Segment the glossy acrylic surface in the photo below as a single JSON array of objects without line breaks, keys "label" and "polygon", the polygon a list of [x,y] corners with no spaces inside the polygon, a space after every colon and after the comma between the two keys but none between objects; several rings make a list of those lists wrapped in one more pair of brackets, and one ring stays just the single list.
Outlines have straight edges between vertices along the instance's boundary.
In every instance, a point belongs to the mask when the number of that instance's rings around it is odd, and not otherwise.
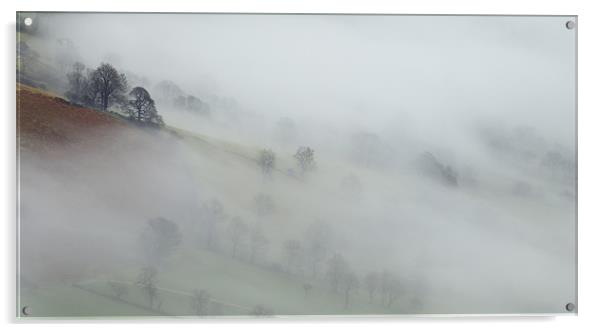
[{"label": "glossy acrylic surface", "polygon": [[576,61],[577,21],[573,16],[479,16],[65,13],[17,13],[17,87],[19,186],[18,315],[24,317],[213,316],[487,314],[563,314],[576,312]]}]

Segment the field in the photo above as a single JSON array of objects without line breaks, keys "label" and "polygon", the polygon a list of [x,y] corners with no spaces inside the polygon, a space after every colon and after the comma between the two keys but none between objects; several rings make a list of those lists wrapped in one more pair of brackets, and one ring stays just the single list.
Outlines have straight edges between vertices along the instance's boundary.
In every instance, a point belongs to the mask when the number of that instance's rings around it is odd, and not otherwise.
[{"label": "field", "polygon": [[[108,276],[75,283],[71,285],[65,284],[46,285],[42,288],[25,289],[21,294],[20,302],[24,305],[30,304],[32,315],[38,317],[66,316],[75,317],[110,316],[196,316],[191,304],[193,289],[209,289],[211,299],[205,316],[233,315],[238,316],[253,315],[257,307],[266,308],[268,314],[275,308],[279,308],[277,315],[315,314],[317,312],[324,315],[359,314],[383,314],[382,307],[376,304],[370,304],[367,293],[361,292],[352,296],[349,308],[345,308],[340,294],[334,294],[325,284],[317,283],[306,294],[303,288],[304,280],[301,278],[255,266],[202,250],[182,250],[165,267],[159,278],[158,287],[160,306],[151,309],[146,296],[135,283],[138,270],[125,270],[118,273],[119,279]],[[117,297],[110,286],[111,282],[122,284],[127,290],[124,295]]]}]

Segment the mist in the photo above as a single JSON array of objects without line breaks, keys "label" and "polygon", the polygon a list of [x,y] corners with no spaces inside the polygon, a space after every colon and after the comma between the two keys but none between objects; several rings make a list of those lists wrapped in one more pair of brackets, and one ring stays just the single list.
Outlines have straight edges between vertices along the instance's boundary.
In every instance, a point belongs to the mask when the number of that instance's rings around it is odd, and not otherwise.
[{"label": "mist", "polygon": [[[561,313],[566,303],[575,302],[576,150],[575,32],[564,28],[568,17],[149,14],[37,13],[38,27],[25,42],[53,69],[53,79],[35,78],[49,91],[63,97],[72,63],[79,61],[91,69],[106,61],[127,76],[130,87],[143,86],[152,94],[166,128],[156,131],[127,127],[91,132],[39,154],[20,147],[20,271],[23,278],[41,288],[68,283],[90,283],[99,279],[131,278],[147,261],[140,239],[149,220],[160,217],[175,222],[182,236],[178,247],[157,264],[159,286],[192,291],[192,285],[212,276],[213,261],[239,261],[263,272],[233,270],[219,282],[198,285],[223,302],[260,304],[277,314],[334,314]],[[386,271],[398,277],[402,289],[385,307],[375,305],[360,285],[341,306],[309,307],[311,292],[297,298],[275,283],[272,293],[278,300],[242,290],[228,299],[222,288],[234,288],[266,272],[319,289],[330,284],[330,256],[341,254],[360,280],[372,272]],[[295,240],[307,254],[311,225],[327,225],[329,236],[327,255],[313,268],[284,257]],[[268,241],[260,260],[251,259],[252,236],[238,245],[238,219],[250,229],[261,229]],[[203,242],[209,231],[204,222],[216,201],[224,212],[211,245]],[[165,276],[198,255],[199,275],[186,276],[190,281]],[[177,106],[170,93],[197,98],[202,103],[194,112]],[[313,149],[312,166],[306,168],[295,155],[302,146]],[[276,166],[262,174],[262,150],[273,152]],[[166,299],[162,309],[188,315]],[[267,212],[258,212],[259,197],[267,197]],[[333,298],[345,293],[335,288]]]}]

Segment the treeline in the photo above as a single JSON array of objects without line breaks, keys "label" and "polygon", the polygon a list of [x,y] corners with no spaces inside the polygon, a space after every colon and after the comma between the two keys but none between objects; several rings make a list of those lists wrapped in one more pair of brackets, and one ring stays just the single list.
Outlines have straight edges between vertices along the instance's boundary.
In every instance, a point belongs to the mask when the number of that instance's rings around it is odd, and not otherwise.
[{"label": "treeline", "polygon": [[[299,289],[306,298],[311,297],[313,288],[321,284],[340,298],[343,307],[347,309],[351,307],[354,301],[363,296],[372,303],[390,309],[402,295],[403,290],[401,278],[388,270],[374,271],[361,275],[353,265],[337,247],[335,231],[325,222],[317,220],[309,225],[298,237],[287,240],[271,250],[273,259],[269,259],[267,254],[274,243],[261,228],[262,219],[275,212],[276,204],[270,195],[258,194],[253,199],[254,211],[257,218],[255,222],[247,222],[239,216],[230,216],[220,201],[214,198],[202,204],[201,211],[193,225],[189,239],[204,249],[232,259],[242,261],[273,272],[284,274],[299,281]],[[156,218],[148,222],[141,236],[146,262],[137,284],[145,295],[151,308],[160,309],[156,281],[159,266],[166,260],[182,241],[182,235],[176,222],[161,218]],[[192,301],[194,312],[199,315],[208,314],[209,292],[204,289],[194,289]]]},{"label": "treeline", "polygon": [[68,99],[73,103],[103,111],[107,111],[114,107],[124,112],[128,115],[129,119],[139,124],[150,126],[159,127],[164,125],[163,119],[158,113],[155,102],[151,97],[150,93],[144,88],[139,86],[133,87],[130,91],[127,79],[125,74],[121,73],[110,64],[106,63],[102,63],[95,69],[86,68],[84,64],[77,62],[73,65],[72,70],[67,74],[68,84],[68,90],[65,94]]},{"label": "treeline", "polygon": [[[316,220],[295,236],[283,241],[272,239],[265,233],[261,224],[276,212],[278,202],[268,194],[258,193],[252,199],[254,217],[252,221],[247,221],[235,214],[231,216],[220,200],[214,198],[203,202],[188,232],[188,239],[205,250],[277,273],[284,275],[298,282],[300,296],[307,298],[313,296],[313,289],[320,287],[328,289],[340,299],[343,308],[348,309],[361,297],[375,305],[390,308],[402,297],[404,289],[402,279],[396,274],[385,269],[368,272],[362,274],[338,247],[336,238],[341,236],[324,221]],[[145,295],[151,308],[160,309],[161,304],[156,285],[158,268],[182,242],[182,236],[177,223],[163,218],[156,218],[148,222],[141,237],[147,263],[140,273],[137,284]],[[310,173],[316,171],[315,151],[308,146],[300,146],[292,157],[296,160],[297,167],[286,174],[302,180]],[[199,288],[191,290],[191,310],[197,315],[215,314],[220,311],[215,309],[216,304],[206,289]],[[257,165],[265,180],[271,180],[277,162],[275,153],[267,148],[258,152]],[[346,176],[341,183],[343,190],[357,192],[361,186],[356,176]],[[272,315],[273,310],[262,305],[257,305],[250,314],[257,315]]]},{"label": "treeline", "polygon": [[158,97],[159,102],[163,105],[171,106],[171,107],[201,115],[208,115],[211,113],[211,109],[210,105],[202,100],[198,97],[184,92],[178,85],[171,81],[167,80],[163,80],[156,85],[153,90]]}]

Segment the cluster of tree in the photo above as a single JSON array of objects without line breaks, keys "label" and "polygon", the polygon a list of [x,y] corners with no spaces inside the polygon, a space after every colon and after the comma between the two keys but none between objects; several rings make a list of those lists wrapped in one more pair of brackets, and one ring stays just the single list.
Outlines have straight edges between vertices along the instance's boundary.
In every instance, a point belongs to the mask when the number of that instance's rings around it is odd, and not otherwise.
[{"label": "cluster of tree", "polygon": [[314,157],[314,150],[309,147],[302,146],[298,148],[298,149],[294,156],[297,161],[301,175],[305,174],[307,172],[315,169],[316,165]]},{"label": "cluster of tree", "polygon": [[184,91],[175,83],[169,80],[164,80],[157,83],[153,88],[153,92],[157,97],[160,102],[173,102],[173,100],[179,96],[184,95]]},{"label": "cluster of tree", "polygon": [[432,153],[426,152],[420,157],[419,162],[419,166],[423,173],[430,177],[435,179],[446,185],[453,187],[458,187],[458,174],[456,170],[449,165],[447,165],[438,160]]},{"label": "cluster of tree", "polygon": [[199,98],[199,97],[185,93],[174,81],[165,80],[158,83],[153,89],[156,93],[160,102],[164,105],[170,105],[176,108],[205,115],[209,114],[211,110],[210,105]]},{"label": "cluster of tree", "polygon": [[[362,287],[368,293],[371,304],[374,300],[376,295],[380,294],[380,303],[385,307],[389,308],[398,300],[402,293],[401,282],[400,278],[387,270],[380,273],[373,272],[369,273],[361,280],[343,255],[334,250],[333,231],[325,222],[317,221],[308,226],[303,240],[288,240],[283,243],[283,262],[285,270],[289,273],[298,275],[305,278],[309,277],[316,282],[320,280],[325,280],[333,292],[341,295],[345,309],[350,307],[352,296],[357,295]],[[306,297],[313,287],[311,282],[307,282],[302,285]]]},{"label": "cluster of tree", "polygon": [[[286,270],[290,273],[305,276],[309,276],[314,280],[325,279],[335,293],[342,294],[345,308],[349,308],[352,294],[358,287],[359,282],[356,274],[341,254],[333,252],[333,230],[325,223],[320,221],[316,221],[307,228],[303,242],[296,240],[289,240],[283,243],[283,251],[284,263]],[[313,287],[311,283],[303,283],[303,289],[306,297]]]},{"label": "cluster of tree", "polygon": [[77,103],[106,110],[114,104],[124,105],[125,101],[125,96],[128,87],[127,80],[124,74],[119,73],[113,66],[107,63],[102,63],[95,69],[87,69],[81,62],[76,62],[73,66],[73,70],[66,75],[69,83],[69,89],[66,94],[71,101]]},{"label": "cluster of tree", "polygon": [[[360,279],[352,266],[343,255],[335,250],[334,239],[334,232],[328,224],[317,219],[307,227],[302,238],[285,241],[282,248],[284,272],[307,280],[302,286],[305,296],[308,297],[315,283],[323,283],[328,285],[332,292],[341,296],[344,307],[350,308],[353,296],[359,296],[361,288],[367,293],[371,303],[376,303],[377,299],[383,307],[389,308],[402,296],[402,283],[399,277],[389,271],[371,272]],[[257,194],[253,200],[258,222],[251,224],[237,216],[229,217],[220,201],[215,198],[203,204],[203,213],[200,221],[201,241],[206,249],[262,267],[270,266],[265,259],[270,242],[260,225],[260,219],[273,212],[274,206],[271,197],[265,194]],[[182,236],[176,223],[164,218],[156,218],[148,221],[141,235],[145,256],[147,260],[138,277],[136,283],[148,301],[149,307],[158,310],[162,309],[157,284],[158,266],[169,257],[181,242]],[[207,291],[198,289],[191,293],[191,308],[196,315],[218,314],[219,303],[214,302]],[[127,293],[127,288],[116,282],[109,282],[109,286],[116,297],[120,298]],[[261,310],[257,307],[256,315],[271,314],[271,310]]]},{"label": "cluster of tree", "polygon": [[364,287],[368,291],[370,302],[374,303],[378,294],[380,297],[380,303],[384,306],[390,308],[399,298],[402,294],[402,282],[398,276],[388,271],[385,270],[379,273],[375,272],[368,273],[363,280]]},{"label": "cluster of tree", "polygon": [[[148,220],[140,236],[140,241],[145,261],[145,265],[141,270],[135,283],[140,289],[148,301],[148,304],[151,309],[161,310],[161,302],[157,286],[158,267],[162,265],[167,258],[172,255],[175,250],[182,242],[182,236],[177,223],[162,217],[159,217]],[[110,285],[116,297],[122,297],[124,293],[120,295],[121,289],[119,283],[113,282]]]},{"label": "cluster of tree", "polygon": [[259,193],[254,197],[253,202],[254,211],[257,217],[261,218],[272,214],[275,209],[275,204],[271,196],[263,193]]},{"label": "cluster of tree", "polygon": [[292,274],[308,275],[314,278],[318,278],[322,273],[326,259],[332,251],[334,233],[327,223],[318,220],[309,225],[305,232],[303,239],[299,240],[294,239],[288,240],[283,243],[283,255],[285,271]]},{"label": "cluster of tree", "polygon": [[164,124],[161,116],[157,112],[154,100],[151,97],[147,90],[141,87],[136,87],[129,93],[130,99],[128,105],[127,111],[131,119],[139,123],[160,126]]},{"label": "cluster of tree", "polygon": [[[295,159],[298,167],[297,170],[291,169],[288,170],[288,175],[295,178],[302,177],[308,172],[313,170],[316,168],[316,164],[314,156],[314,150],[309,147],[304,146],[300,146],[293,156]],[[276,157],[273,151],[269,149],[262,149],[258,155],[257,163],[260,168],[264,178],[271,178],[272,174],[275,169],[276,161]]]},{"label": "cluster of tree", "polygon": [[96,69],[88,69],[81,62],[77,62],[73,65],[73,69],[67,75],[69,88],[66,95],[69,100],[74,103],[106,111],[113,106],[126,110],[131,120],[141,124],[156,126],[163,126],[163,120],[157,111],[155,103],[146,89],[142,87],[135,87],[128,93],[128,83],[125,74],[121,73],[111,65],[107,63],[101,63]]},{"label": "cluster of tree", "polygon": [[147,299],[149,304],[149,308],[160,310],[161,308],[161,301],[159,297],[157,285],[157,277],[158,271],[155,267],[149,266],[141,269],[137,279],[136,284],[140,289]]},{"label": "cluster of tree", "polygon": [[205,115],[210,113],[210,106],[197,97],[190,95],[182,96],[184,95],[176,97],[173,101],[173,105],[178,108],[188,111],[200,113]]},{"label": "cluster of tree", "polygon": [[219,200],[214,198],[209,201],[202,204],[199,222],[201,242],[207,250],[214,251],[218,251],[218,238],[220,225],[224,223],[227,218],[223,205]]},{"label": "cluster of tree", "polygon": [[160,217],[148,221],[141,235],[141,242],[145,259],[148,266],[160,266],[166,258],[171,255],[177,246],[181,243],[182,237],[177,224],[170,220]]},{"label": "cluster of tree", "polygon": [[[327,223],[318,220],[308,226],[301,240],[292,239],[284,242],[282,246],[283,270],[289,274],[309,278],[315,282],[325,280],[330,286],[333,292],[341,294],[345,309],[351,305],[351,298],[362,286],[366,290],[372,303],[376,294],[380,294],[381,304],[386,307],[391,307],[401,295],[401,282],[399,278],[390,272],[370,273],[361,282],[354,270],[341,253],[334,252],[334,232]],[[246,261],[261,266],[266,266],[264,259],[270,243],[258,222],[251,225],[238,216],[228,217],[221,202],[215,198],[203,205],[203,211],[201,221],[201,239],[207,249],[226,254],[232,258]],[[274,204],[271,197],[265,194],[257,194],[253,200],[257,217],[261,218],[273,212]],[[307,282],[303,284],[304,293],[307,297],[313,287],[312,282]]]},{"label": "cluster of tree", "polygon": [[[146,300],[149,308],[156,310],[161,310],[162,302],[157,282],[158,276],[158,269],[152,266],[144,266],[140,271],[135,282],[135,284],[141,292]],[[198,316],[215,315],[221,315],[223,310],[223,305],[213,299],[208,291],[201,289],[194,289],[190,295],[190,302],[192,313]],[[127,284],[122,282],[113,281],[109,281],[108,285],[116,298],[121,299],[128,294]]]},{"label": "cluster of tree", "polygon": [[270,178],[275,168],[276,157],[273,151],[268,149],[264,149],[259,152],[258,162],[257,160],[259,167],[260,167],[263,174],[266,178]]},{"label": "cluster of tree", "polygon": [[108,285],[111,290],[113,294],[117,299],[121,299],[128,294],[128,290],[127,285],[121,282],[114,281],[110,280],[109,282],[108,280]]},{"label": "cluster of tree", "polygon": [[[305,297],[309,296],[314,284],[319,283],[328,285],[332,292],[341,296],[344,307],[349,308],[354,297],[359,295],[362,289],[368,296],[371,303],[377,302],[384,307],[389,308],[402,296],[402,283],[399,277],[388,271],[372,272],[360,278],[353,267],[342,254],[335,249],[335,233],[329,224],[317,219],[305,229],[302,237],[285,241],[282,245],[282,271],[306,280],[302,286]],[[273,199],[268,195],[261,193],[253,197],[253,205],[257,219],[256,223],[248,223],[238,216],[229,217],[219,199],[213,199],[203,204],[201,215],[197,224],[201,242],[206,249],[262,267],[270,266],[266,259],[270,241],[262,229],[260,220],[274,212],[275,206]],[[161,302],[156,284],[158,268],[174,251],[180,245],[182,238],[178,225],[172,221],[159,217],[148,221],[141,235],[141,241],[146,260],[145,266],[141,271],[136,283],[147,299],[149,307],[160,311]],[[196,315],[208,315],[212,302],[208,292],[203,290],[194,290],[191,297],[191,308]],[[118,283],[109,283],[115,296],[120,298],[126,294],[127,289]]]},{"label": "cluster of tree", "polygon": [[351,145],[350,156],[351,160],[360,165],[370,167],[382,167],[386,165],[390,162],[390,156],[393,155],[392,150],[388,145],[383,142],[379,136],[375,134],[367,132],[361,132],[351,135]]},{"label": "cluster of tree", "polygon": [[[322,278],[321,271],[321,266],[324,265],[324,273],[323,277],[328,283],[334,293],[341,294],[343,298],[345,308],[350,307],[351,296],[358,288],[360,284],[357,276],[344,257],[338,253],[334,253],[328,256],[332,251],[330,247],[330,232],[329,228],[324,228],[324,224],[314,223],[309,228],[307,232],[306,245],[302,245],[298,240],[291,240],[287,241],[283,244],[283,248],[286,270],[290,273],[306,275],[305,271],[308,271],[310,276],[316,281]],[[303,283],[304,294],[307,296],[313,287],[311,283]]]},{"label": "cluster of tree", "polygon": [[274,208],[274,204],[272,198],[265,194],[257,194],[253,201],[255,210],[258,220],[253,223],[248,223],[238,216],[231,217],[227,215],[221,202],[217,199],[213,199],[203,204],[200,219],[198,225],[201,244],[209,251],[228,253],[231,258],[243,260],[247,261],[253,264],[260,264],[263,262],[270,243],[262,228],[260,219],[266,216],[272,212]]},{"label": "cluster of tree", "polygon": [[249,313],[249,315],[256,316],[269,316],[274,315],[274,313],[272,309],[260,304],[259,305],[255,305]]},{"label": "cluster of tree", "polygon": [[193,311],[197,316],[216,315],[223,315],[223,307],[222,303],[218,302],[211,298],[209,293],[204,290],[194,290],[193,292],[191,304]]},{"label": "cluster of tree", "polygon": [[350,297],[352,293],[356,291],[359,285],[359,281],[357,275],[347,262],[343,256],[337,253],[336,253],[329,259],[328,264],[327,277],[331,287],[334,292],[343,294],[345,308],[348,308],[350,304]]}]

